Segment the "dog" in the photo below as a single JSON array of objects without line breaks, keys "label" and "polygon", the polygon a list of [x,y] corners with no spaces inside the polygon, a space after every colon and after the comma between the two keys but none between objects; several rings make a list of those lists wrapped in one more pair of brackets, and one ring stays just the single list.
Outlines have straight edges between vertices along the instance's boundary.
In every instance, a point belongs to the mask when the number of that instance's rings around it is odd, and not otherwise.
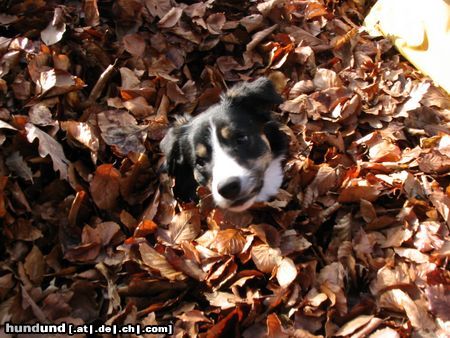
[{"label": "dog", "polygon": [[175,197],[183,201],[199,201],[195,191],[199,185],[209,187],[215,204],[221,208],[236,211],[246,210],[256,202],[268,201],[272,197],[276,195],[283,181],[283,173],[282,164],[288,148],[288,136],[280,130],[281,124],[274,120],[270,109],[283,101],[268,78],[262,77],[252,82],[242,82],[234,86],[221,96],[220,102],[181,125],[171,127],[160,143],[160,147],[166,158],[166,167],[169,174],[175,179],[174,192]]}]

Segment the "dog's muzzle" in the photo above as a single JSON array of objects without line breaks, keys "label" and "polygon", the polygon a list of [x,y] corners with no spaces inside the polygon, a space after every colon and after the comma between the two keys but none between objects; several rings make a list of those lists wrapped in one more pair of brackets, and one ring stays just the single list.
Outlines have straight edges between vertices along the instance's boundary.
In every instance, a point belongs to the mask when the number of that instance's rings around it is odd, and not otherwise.
[{"label": "dog's muzzle", "polygon": [[246,209],[253,201],[260,191],[263,185],[263,181],[261,178],[253,176],[249,177],[243,177],[233,176],[235,177],[230,177],[223,181],[217,184],[217,192],[220,196],[220,200],[216,198],[216,202],[220,207],[233,209],[237,210],[242,209]]}]

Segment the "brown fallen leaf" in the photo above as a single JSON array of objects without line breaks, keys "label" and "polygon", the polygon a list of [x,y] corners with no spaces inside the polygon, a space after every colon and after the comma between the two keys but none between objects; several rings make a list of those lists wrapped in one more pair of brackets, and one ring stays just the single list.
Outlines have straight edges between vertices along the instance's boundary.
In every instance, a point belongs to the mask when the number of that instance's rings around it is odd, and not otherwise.
[{"label": "brown fallen leaf", "polygon": [[294,263],[291,258],[285,257],[284,257],[279,264],[278,263],[276,277],[281,287],[287,287],[294,281],[298,274],[297,268],[296,267]]},{"label": "brown fallen leaf", "polygon": [[280,236],[276,228],[272,226],[269,224],[253,224],[249,226],[249,228],[257,237],[265,243],[273,247],[279,247],[280,245]]},{"label": "brown fallen leaf", "polygon": [[236,308],[210,328],[208,330],[206,334],[202,335],[205,338],[211,338],[223,336],[235,336],[239,331],[239,323],[243,320],[244,314],[240,307],[236,307]]},{"label": "brown fallen leaf", "polygon": [[69,93],[69,92],[82,89],[85,85],[83,81],[79,78],[63,70],[57,69],[51,69],[49,70],[40,72],[39,77],[36,84],[37,92],[40,97],[49,97]]},{"label": "brown fallen leaf", "polygon": [[98,122],[102,137],[106,144],[112,146],[114,150],[116,150],[119,155],[126,156],[129,152],[140,153],[144,153],[145,149],[144,142],[147,136],[146,131],[147,126],[143,125],[143,126],[138,125],[134,117],[125,111],[117,110],[118,111],[109,110],[98,114]]},{"label": "brown fallen leaf", "polygon": [[61,124],[61,128],[66,131],[68,136],[71,140],[76,141],[76,145],[82,145],[90,150],[93,161],[95,163],[97,158],[97,154],[100,148],[100,144],[98,132],[91,124],[87,122],[67,121],[62,121]]},{"label": "brown fallen leaf", "polygon": [[183,14],[183,10],[181,8],[177,7],[172,7],[161,19],[158,23],[158,27],[161,28],[170,28],[176,25],[180,19],[182,14]]},{"label": "brown fallen leaf", "polygon": [[85,20],[87,25],[90,26],[96,26],[100,24],[100,17],[97,0],[85,0],[83,10],[85,14]]},{"label": "brown fallen leaf", "polygon": [[175,270],[174,268],[167,260],[163,255],[159,253],[148,244],[144,242],[139,243],[139,250],[143,263],[150,268],[159,272],[161,276],[172,281],[177,280],[182,280],[186,279],[186,275],[183,272]]},{"label": "brown fallen leaf", "polygon": [[322,68],[317,69],[317,70],[313,80],[313,83],[317,90],[324,90],[333,87],[339,87],[343,84],[342,83],[338,76],[334,71],[328,69]]},{"label": "brown fallen leaf", "polygon": [[216,13],[211,15],[206,19],[206,23],[208,31],[212,34],[220,34],[222,33],[222,29],[226,21],[226,17],[224,13]]},{"label": "brown fallen leaf", "polygon": [[124,45],[125,50],[134,56],[142,57],[144,55],[146,47],[146,42],[142,36],[138,34],[128,34],[123,37],[122,41]]},{"label": "brown fallen leaf", "polygon": [[25,259],[24,264],[24,268],[29,278],[35,285],[39,285],[42,281],[44,277],[46,266],[43,254],[38,247],[34,245],[29,253]]},{"label": "brown fallen leaf", "polygon": [[51,111],[50,110],[46,105],[42,104],[36,104],[31,107],[29,112],[28,114],[30,118],[30,122],[34,124],[34,125],[45,126],[50,126],[55,124],[55,122],[52,117]]},{"label": "brown fallen leaf", "polygon": [[429,308],[432,313],[437,317],[443,321],[447,323],[450,319],[450,314],[448,310],[448,305],[450,301],[450,290],[449,285],[439,284],[437,285],[431,285],[426,288],[425,293],[429,301]]},{"label": "brown fallen leaf", "polygon": [[215,237],[210,246],[214,249],[221,254],[226,255],[234,255],[240,253],[243,249],[245,245],[246,241],[242,234],[240,230],[234,229],[227,229],[218,231]]},{"label": "brown fallen leaf", "polygon": [[272,273],[273,269],[277,266],[282,259],[280,250],[278,249],[272,248],[266,244],[259,244],[261,245],[256,245],[252,247],[251,252],[252,259],[258,269],[259,270],[265,273]]},{"label": "brown fallen leaf", "polygon": [[121,175],[119,171],[111,164],[103,164],[98,166],[95,173],[93,178],[90,184],[90,189],[92,197],[95,203],[100,209],[109,210],[114,209],[118,201],[120,194],[120,179]]},{"label": "brown fallen leaf", "polygon": [[147,118],[155,113],[154,108],[148,104],[146,100],[142,96],[138,96],[138,97],[123,102],[123,106],[133,114],[133,116],[139,119],[143,119]]},{"label": "brown fallen leaf", "polygon": [[306,250],[312,246],[311,242],[310,242],[305,238],[301,235],[297,234],[297,232],[293,230],[286,230],[281,238],[280,249],[283,256],[291,255],[290,254],[298,252],[302,252]]},{"label": "brown fallen leaf", "polygon": [[[24,241],[34,241],[44,236],[41,230],[33,226],[31,221],[22,218],[18,218],[11,227],[14,238]],[[1,179],[0,182],[1,184]]]},{"label": "brown fallen leaf", "polygon": [[70,299],[73,297],[74,293],[70,291],[66,292],[57,292],[49,294],[43,301],[42,311],[44,312],[49,319],[54,320],[68,316],[72,313],[72,309],[69,303]]},{"label": "brown fallen leaf", "polygon": [[197,209],[188,209],[190,210],[185,210],[178,214],[173,217],[168,229],[169,230],[158,229],[158,233],[164,241],[170,244],[180,244],[186,241],[188,242],[192,241],[197,238],[200,233],[200,216]]},{"label": "brown fallen leaf", "polygon": [[168,247],[165,252],[168,262],[178,270],[186,274],[186,275],[199,281],[205,281],[206,274],[195,261],[178,256],[175,251]]},{"label": "brown fallen leaf", "polygon": [[247,45],[246,50],[249,51],[250,51],[256,48],[256,46],[260,43],[275,30],[278,26],[276,24],[272,26],[256,33],[252,36],[252,41],[248,44]]},{"label": "brown fallen leaf", "polygon": [[431,319],[426,310],[422,305],[418,303],[413,301],[405,292],[399,289],[396,289],[387,291],[381,295],[380,300],[380,307],[390,309],[397,311],[404,311],[411,323],[415,328],[427,330],[435,330],[436,326],[433,320]]},{"label": "brown fallen leaf", "polygon": [[25,180],[33,182],[33,175],[32,171],[26,162],[18,151],[12,153],[6,160],[5,162],[9,169],[17,175]]},{"label": "brown fallen leaf", "polygon": [[387,327],[376,331],[372,334],[371,333],[370,338],[400,338],[400,334],[392,328]]},{"label": "brown fallen leaf", "polygon": [[373,315],[361,315],[344,324],[335,334],[337,336],[347,336],[353,333],[369,323],[374,317]]},{"label": "brown fallen leaf", "polygon": [[158,227],[152,220],[142,220],[136,227],[133,236],[136,237],[144,237],[157,231]]},{"label": "brown fallen leaf", "polygon": [[48,46],[55,44],[61,40],[66,30],[66,24],[64,20],[64,15],[62,7],[56,7],[54,11],[54,15],[52,21],[48,25],[41,33],[41,38],[44,43]]},{"label": "brown fallen leaf", "polygon": [[289,337],[289,335],[285,330],[282,325],[280,320],[276,314],[274,313],[273,313],[267,316],[267,337],[274,338],[285,338]]},{"label": "brown fallen leaf", "polygon": [[53,163],[53,167],[55,171],[59,171],[61,179],[66,179],[67,177],[68,164],[69,162],[65,156],[63,149],[60,143],[53,138],[49,135],[32,124],[28,122],[25,127],[27,134],[27,140],[31,143],[37,138],[39,142],[38,150],[41,157],[46,157],[48,154],[51,158]]},{"label": "brown fallen leaf", "polygon": [[369,183],[368,181],[361,179],[354,179],[347,184],[347,186],[342,189],[339,195],[338,200],[340,203],[357,202],[363,199],[367,200],[367,201],[371,202],[375,201],[380,193],[379,187]]}]

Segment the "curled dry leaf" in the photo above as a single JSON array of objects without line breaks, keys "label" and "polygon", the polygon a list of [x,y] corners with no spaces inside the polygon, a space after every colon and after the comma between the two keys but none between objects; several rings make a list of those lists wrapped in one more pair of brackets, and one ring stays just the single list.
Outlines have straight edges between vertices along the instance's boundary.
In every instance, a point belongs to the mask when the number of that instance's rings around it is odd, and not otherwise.
[{"label": "curled dry leaf", "polygon": [[419,251],[424,252],[428,252],[434,249],[440,249],[444,244],[444,240],[440,237],[439,232],[441,228],[441,224],[437,222],[430,221],[424,222],[419,225],[419,228],[414,237],[414,245]]},{"label": "curled dry leaf", "polygon": [[4,129],[17,130],[16,128],[5,122],[1,120],[0,121],[0,129]]},{"label": "curled dry leaf", "polygon": [[223,27],[226,21],[226,18],[224,13],[216,13],[211,15],[206,19],[206,23],[208,31],[212,34],[221,34],[222,30]]},{"label": "curled dry leaf", "polygon": [[382,267],[377,273],[377,278],[372,282],[371,287],[371,291],[375,294],[377,294],[389,287],[394,287],[404,285],[409,285],[411,282],[411,280],[407,270],[407,266],[404,264],[402,264],[397,266],[393,269],[386,266]]},{"label": "curled dry leaf", "polygon": [[272,26],[256,33],[252,36],[252,41],[246,46],[247,51],[250,51],[254,49],[259,44],[277,28],[278,27],[276,24]]},{"label": "curled dry leaf", "polygon": [[41,38],[44,43],[48,46],[55,44],[61,40],[66,30],[66,24],[64,20],[64,15],[63,11],[61,7],[57,7],[54,11],[54,15],[52,21],[48,25],[41,33]]},{"label": "curled dry leaf", "polygon": [[280,243],[280,236],[276,228],[274,227],[269,224],[257,224],[253,225],[249,225],[251,226],[249,227],[254,234],[261,240],[265,243],[273,247],[279,247]]},{"label": "curled dry leaf", "polygon": [[272,273],[273,269],[281,262],[282,258],[280,250],[271,247],[266,244],[259,244],[261,245],[256,245],[252,247],[251,252],[252,259],[255,264],[257,269],[265,273]]},{"label": "curled dry leaf", "polygon": [[360,212],[362,217],[365,221],[369,223],[378,217],[377,216],[376,211],[372,203],[368,201],[365,199],[361,199],[360,204]]},{"label": "curled dry leaf", "polygon": [[181,271],[176,271],[163,255],[159,253],[149,245],[144,242],[139,244],[139,250],[143,263],[150,268],[159,272],[161,276],[172,281],[177,280],[183,280],[187,278]]},{"label": "curled dry leaf", "polygon": [[409,259],[409,260],[417,263],[420,264],[428,262],[429,258],[428,256],[422,253],[418,250],[409,248],[394,248],[395,252],[400,256]]},{"label": "curled dry leaf", "polygon": [[64,94],[72,91],[82,89],[85,85],[83,81],[79,78],[63,70],[57,69],[53,69],[41,72],[37,84],[37,91],[40,97],[44,97],[42,96],[49,97]]},{"label": "curled dry leaf", "polygon": [[209,329],[207,337],[211,337],[228,336],[234,335],[235,332],[238,325],[242,320],[244,315],[240,307],[236,307],[227,315],[219,321]]},{"label": "curled dry leaf", "polygon": [[154,108],[148,104],[144,97],[138,96],[138,97],[131,99],[127,101],[123,102],[123,106],[133,114],[133,116],[139,119],[144,119],[155,113]]},{"label": "curled dry leaf", "polygon": [[404,311],[410,321],[412,326],[418,328],[433,331],[436,327],[426,310],[420,303],[414,301],[403,291],[399,289],[395,289],[387,291],[381,295],[380,300],[380,307],[390,309],[396,311]]},{"label": "curled dry leaf", "polygon": [[281,287],[287,287],[294,281],[297,276],[298,272],[296,267],[294,263],[291,258],[285,257],[284,257],[279,264],[278,263],[276,277]]},{"label": "curled dry leaf", "polygon": [[96,131],[93,126],[89,123],[85,122],[67,121],[63,121],[61,124],[61,128],[66,131],[68,136],[86,147],[90,150],[95,153],[99,150],[99,139]]},{"label": "curled dry leaf", "polygon": [[361,315],[343,325],[335,334],[337,336],[347,336],[355,332],[355,331],[368,324],[374,317],[373,315]]},{"label": "curled dry leaf", "polygon": [[386,139],[381,139],[375,144],[370,145],[368,154],[371,159],[376,162],[398,162],[401,158],[401,151],[397,145],[393,144],[390,140]]},{"label": "curled dry leaf", "polygon": [[157,231],[158,227],[152,220],[144,220],[139,223],[135,229],[133,236],[136,237],[144,237]]},{"label": "curled dry leaf", "polygon": [[65,155],[61,144],[49,135],[32,124],[28,122],[25,127],[27,134],[27,140],[31,143],[37,138],[39,142],[38,150],[41,157],[46,157],[48,154],[51,158],[53,163],[53,167],[55,171],[59,171],[61,179],[67,178],[68,161]]},{"label": "curled dry leaf", "polygon": [[182,9],[178,7],[172,7],[161,19],[158,23],[158,27],[161,28],[170,28],[176,25],[180,19],[183,13]]}]

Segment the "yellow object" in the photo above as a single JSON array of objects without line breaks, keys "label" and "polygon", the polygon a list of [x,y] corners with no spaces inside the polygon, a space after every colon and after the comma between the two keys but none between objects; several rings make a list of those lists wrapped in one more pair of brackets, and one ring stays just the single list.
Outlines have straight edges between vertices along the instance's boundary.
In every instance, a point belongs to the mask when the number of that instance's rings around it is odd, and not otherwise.
[{"label": "yellow object", "polygon": [[364,22],[366,30],[373,36],[384,35],[390,39],[401,53],[405,57],[421,72],[428,75],[450,94],[450,0],[379,0],[373,7]]}]

